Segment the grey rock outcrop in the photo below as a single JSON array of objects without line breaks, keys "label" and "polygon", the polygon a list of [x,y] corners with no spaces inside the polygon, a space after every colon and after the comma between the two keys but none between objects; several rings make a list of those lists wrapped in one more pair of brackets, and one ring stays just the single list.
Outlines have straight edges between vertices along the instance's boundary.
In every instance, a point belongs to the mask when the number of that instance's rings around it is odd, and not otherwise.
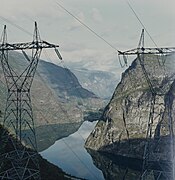
[{"label": "grey rock outcrop", "polygon": [[174,69],[175,56],[168,56],[161,58],[157,56],[151,55],[146,55],[144,59],[144,63],[146,71],[146,75],[145,74],[142,69],[139,60],[135,59],[129,68],[122,74],[122,78],[115,91],[109,103],[105,109],[102,117],[97,124],[95,128],[90,135],[85,143],[85,147],[94,150],[110,152],[110,153],[130,157],[139,158],[143,157],[144,148],[146,135],[148,127],[148,121],[150,113],[151,104],[152,100],[152,93],[148,82],[145,76],[147,75],[153,88],[156,92],[154,108],[154,114],[152,127],[153,137],[160,136],[164,136],[168,135],[168,131],[167,126],[163,128],[163,124],[167,124],[169,116],[168,108],[171,104],[171,116],[173,120],[175,116],[173,112],[175,100],[174,101],[175,75],[175,67]]}]

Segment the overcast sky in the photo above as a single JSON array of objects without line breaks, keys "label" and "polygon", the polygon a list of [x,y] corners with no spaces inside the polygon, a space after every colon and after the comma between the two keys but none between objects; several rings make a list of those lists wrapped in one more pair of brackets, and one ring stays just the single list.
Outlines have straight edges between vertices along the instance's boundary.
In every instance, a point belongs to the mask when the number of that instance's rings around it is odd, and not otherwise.
[{"label": "overcast sky", "polygon": [[[56,2],[60,3],[63,6],[110,43],[119,50],[126,50],[137,46],[142,27],[125,0],[48,0],[1,0],[0,13],[0,25],[2,30],[4,24],[7,24],[9,41],[16,42],[30,41],[32,38],[26,33],[18,29],[2,19],[2,17],[6,18],[14,23],[32,33],[33,31],[33,23],[36,19],[38,23],[42,39],[55,43],[60,45],[60,50],[65,62],[72,61],[74,62],[79,61],[88,61],[93,64],[94,62],[94,69],[98,68],[99,62],[104,66],[113,66],[115,61],[117,67],[118,65],[116,51],[93,34],[57,5]],[[129,0],[132,6],[158,46],[175,46],[174,40],[175,38],[175,0]],[[146,34],[146,46],[154,46],[154,45]]]}]

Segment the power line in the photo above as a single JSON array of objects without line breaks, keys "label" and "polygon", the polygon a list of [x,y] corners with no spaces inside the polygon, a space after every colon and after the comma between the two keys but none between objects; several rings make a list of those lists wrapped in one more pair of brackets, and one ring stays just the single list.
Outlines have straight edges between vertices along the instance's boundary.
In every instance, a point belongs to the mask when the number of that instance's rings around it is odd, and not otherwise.
[{"label": "power line", "polygon": [[14,23],[6,18],[2,16],[0,16],[0,20],[1,19],[6,22],[10,24],[20,30],[31,36],[32,35],[34,35],[28,31],[20,26]]},{"label": "power line", "polygon": [[[14,23],[13,23],[9,20],[1,16],[0,17],[0,18],[7,22],[8,23],[9,23],[17,28],[22,31],[28,34],[28,35],[32,35],[32,34],[20,26]],[[38,72],[37,70],[36,72],[43,82],[45,82],[42,77]],[[67,69],[65,66],[62,68]],[[49,59],[51,62],[53,61],[49,58]],[[67,115],[68,117],[68,112]],[[63,109],[62,107],[61,109]],[[81,95],[80,96],[81,98]],[[82,138],[83,138],[83,137],[82,136]]]},{"label": "power line", "polygon": [[[67,147],[79,161],[87,170],[88,171],[89,171],[96,180],[98,180],[98,177],[93,172],[79,156],[67,142],[62,138],[63,139],[60,139]],[[66,116],[66,118],[67,118],[70,123],[71,121],[69,115],[66,109],[65,111],[64,109],[60,103],[58,103],[58,105],[61,110]],[[45,83],[45,81],[38,71],[36,71],[37,74],[40,78],[45,84],[51,91],[52,95],[53,94],[51,89],[48,87],[47,83]],[[48,124],[49,124],[49,123],[41,112],[40,113],[42,116],[44,121]],[[84,137],[78,132],[77,132],[80,137],[81,137],[83,141],[85,141]],[[56,135],[56,133],[54,127],[51,126],[51,128]],[[72,78],[72,75],[69,74],[70,73],[69,71],[67,72],[69,76]],[[48,56],[49,59],[52,63],[52,61],[48,54],[45,55]],[[67,69],[63,63],[63,66],[65,70]],[[80,97],[82,96],[80,92],[79,95],[80,93]],[[38,107],[36,106],[35,106],[36,108]],[[79,109],[81,110],[80,107]]]},{"label": "power line", "polygon": [[[85,167],[85,170],[86,168],[88,172],[89,171],[90,175],[91,173],[93,177],[98,180],[98,178],[89,167],[79,156],[79,153],[78,155],[74,149],[73,151],[73,147],[72,149],[71,145],[68,144],[64,138],[61,138],[60,141],[62,141],[68,149],[72,152],[75,157],[76,158],[77,158],[80,163]],[[63,110],[62,106],[61,108],[61,104],[58,104],[61,109],[63,112],[64,114],[65,112],[66,117],[68,117],[69,122],[71,122],[68,116],[68,114],[66,110]],[[47,124],[49,124],[49,122],[42,113],[40,110],[40,116],[41,114],[42,118],[46,123]],[[49,127],[51,128],[53,133],[57,136],[57,134],[55,128],[52,126]],[[77,131],[78,135],[83,139],[84,142],[84,139],[82,135],[78,132]],[[50,133],[49,128],[46,128],[46,130],[49,134]],[[37,106],[34,107],[37,109]]]},{"label": "power line", "polygon": [[[67,147],[79,161],[92,175],[93,177],[94,175],[94,178],[98,180],[98,177],[93,172],[79,156],[73,149],[65,140],[63,137],[62,139],[60,139]],[[33,99],[36,101],[33,101],[33,104],[37,112],[40,113],[41,117],[42,115],[42,119],[47,123],[45,124],[49,124],[49,120],[48,122],[47,117],[46,119],[44,114],[43,116],[43,113],[39,110],[37,105],[36,98]],[[51,128],[53,133],[56,135],[57,135],[57,134],[54,127],[52,126],[49,127]],[[6,85],[1,79],[0,81],[5,87]],[[46,130],[49,134],[50,133],[49,128],[46,128]],[[84,139],[80,133],[78,133],[83,139]],[[5,94],[3,91],[1,92],[4,94]],[[49,89],[51,92],[51,93],[53,92]]]},{"label": "power line", "polygon": [[65,7],[60,4],[61,3],[56,2],[56,3],[59,7],[65,11],[71,16],[75,19],[86,28],[97,37],[103,41],[113,49],[116,51],[117,51],[119,50],[115,47],[109,42],[97,33],[91,28],[87,25],[81,20],[72,13],[65,8]]},{"label": "power line", "polygon": [[132,11],[139,22],[145,30],[148,35],[155,46],[158,47],[156,43],[148,31],[146,27],[143,23],[134,9],[131,5],[132,4],[128,1],[130,0],[126,0],[127,3],[129,7]]},{"label": "power line", "polygon": [[[72,149],[70,145],[67,144],[69,143],[66,143],[64,139],[61,139],[65,144],[71,151],[80,162],[80,163],[84,165],[85,169],[86,167],[87,169],[94,177],[94,178],[98,180],[98,178],[90,169],[81,159],[77,153]],[[0,19],[2,19],[13,26],[14,26],[20,30],[28,34],[29,35],[31,35],[31,33],[25,30],[25,29],[14,23],[13,23],[7,19],[1,16],[0,15]],[[62,108],[60,104],[58,104],[63,113],[64,113],[69,121],[70,122],[71,122],[68,114],[67,111]],[[42,77],[38,72],[37,70],[36,72],[43,82],[45,82]],[[81,134],[79,133],[78,133],[81,138],[85,141],[85,140]],[[44,118],[43,118],[46,123],[50,123]],[[54,128],[50,127],[54,130],[52,131],[55,132]],[[41,111],[40,114],[42,115]],[[66,69],[66,67],[63,68]]]},{"label": "power line", "polygon": [[[98,177],[93,172],[79,156],[73,149],[65,140],[63,137],[62,139],[60,139],[67,147],[79,161],[87,170],[88,171],[92,174],[93,177],[98,180]],[[60,103],[58,103],[58,105],[61,110],[66,116],[67,120],[71,123],[72,123],[68,113],[66,109],[65,111],[64,109]],[[44,120],[47,124],[49,123],[42,113],[40,111],[40,113],[42,116]],[[78,132],[77,133],[82,140],[85,141],[84,137]],[[37,74],[41,79],[44,83],[45,81],[41,75],[37,72]],[[51,126],[52,131],[53,129],[52,133],[53,132],[56,134],[55,130],[53,126]],[[51,90],[51,94],[53,94],[52,90],[46,85],[48,84],[44,84]],[[37,108],[36,105],[35,107]]]}]

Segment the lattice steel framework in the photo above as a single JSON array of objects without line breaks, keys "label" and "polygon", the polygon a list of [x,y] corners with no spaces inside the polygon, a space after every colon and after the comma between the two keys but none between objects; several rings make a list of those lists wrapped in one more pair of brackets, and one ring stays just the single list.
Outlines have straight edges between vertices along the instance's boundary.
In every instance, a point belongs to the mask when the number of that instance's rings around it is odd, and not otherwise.
[{"label": "lattice steel framework", "polygon": [[[35,26],[33,38],[32,42],[23,43],[19,43],[9,44],[7,41],[7,36],[6,27],[5,25],[0,46],[0,58],[5,79],[7,86],[7,99],[3,124],[4,128],[9,131],[9,135],[6,130],[2,133],[0,141],[0,179],[4,180],[5,179],[15,180],[40,179],[40,172],[38,158],[36,139],[35,131],[34,126],[34,120],[31,101],[30,92],[31,87],[37,67],[41,53],[43,48],[54,48],[59,58],[61,59],[61,56],[56,48],[60,46],[58,46],[41,40],[40,37],[36,21]],[[21,50],[24,56],[28,63],[28,65],[23,69],[21,73],[16,71],[9,62],[9,51],[16,51]],[[26,50],[31,50],[31,56],[27,56]]]},{"label": "lattice steel framework", "polygon": [[[170,54],[175,53],[175,47],[167,48],[144,48],[144,30],[143,28],[141,35],[138,47],[124,52],[119,51],[119,55],[122,55],[125,63],[127,63],[127,56],[133,55],[137,55],[142,71],[150,89],[151,95],[150,110],[148,120],[148,126],[146,136],[146,140],[143,158],[143,165],[142,174],[140,179],[145,180],[153,179],[173,180],[175,179],[174,168],[174,149],[175,151],[174,136],[173,125],[174,121],[172,118],[172,108],[171,97],[169,93],[167,93],[166,89],[160,88],[158,89],[151,79],[145,67],[145,55],[151,55],[149,54],[157,55],[158,58],[164,58]],[[156,102],[157,98],[167,99],[167,103],[163,107],[159,107],[160,109],[159,116],[155,112],[155,107],[160,106]],[[157,127],[157,131],[155,136],[155,128],[154,130],[153,125],[155,118],[159,119]],[[165,146],[165,144],[169,146],[167,151],[162,150],[162,146]],[[162,129],[166,130],[164,137],[161,134]],[[164,64],[166,59],[163,59],[162,67]],[[165,114],[167,114],[167,120],[165,120]],[[169,83],[169,88],[171,88],[171,83]],[[168,150],[170,155],[167,154]]]}]

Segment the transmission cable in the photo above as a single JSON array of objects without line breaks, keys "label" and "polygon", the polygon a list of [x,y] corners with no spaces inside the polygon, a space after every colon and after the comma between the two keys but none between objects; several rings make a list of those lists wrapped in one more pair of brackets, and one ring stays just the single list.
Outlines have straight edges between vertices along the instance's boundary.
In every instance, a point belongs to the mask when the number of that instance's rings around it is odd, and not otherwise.
[{"label": "transmission cable", "polygon": [[[64,138],[60,138],[62,139],[58,139],[63,142],[67,147],[75,156],[80,162],[92,175],[93,177],[94,175],[94,178],[98,180],[98,178],[91,170],[86,164],[73,149],[66,141]],[[47,123],[45,124],[50,124],[48,120],[47,119],[43,114],[38,108],[36,104],[36,98],[32,98],[35,100],[34,106],[35,105],[36,110],[39,112],[42,117],[42,119]],[[56,130],[55,130],[54,126],[50,126],[50,129],[51,127],[53,133],[57,136]],[[84,139],[82,135],[78,132],[77,132],[82,139]],[[46,128],[46,131],[50,134],[49,128]],[[52,91],[50,88],[51,93],[52,95]],[[67,113],[66,114],[67,116]]]},{"label": "transmission cable", "polygon": [[[84,162],[79,156],[73,149],[64,139],[63,137],[61,140],[60,138],[61,142],[62,140],[63,142],[74,155],[87,170],[94,176],[94,178],[98,180],[98,178],[91,170]],[[36,109],[36,111],[38,111],[42,117],[43,120],[48,124],[49,124],[49,122],[45,117],[41,111],[39,110],[37,105],[36,102],[36,98],[32,98],[35,100],[35,102],[33,102],[33,104]],[[52,132],[56,134],[54,135],[57,135],[54,127],[52,126],[49,127],[53,130]],[[5,86],[7,85],[0,79],[0,82]],[[46,128],[46,130],[49,134],[50,133],[49,128]],[[5,95],[5,94],[3,91],[2,93]],[[80,135],[79,132],[78,134]]]},{"label": "transmission cable", "polygon": [[[94,178],[98,180],[98,178],[91,170],[86,164],[73,149],[65,140],[64,138],[59,139],[64,143],[67,147],[75,156],[80,162],[92,175],[93,177],[94,175]],[[35,105],[36,110],[39,112],[42,117],[42,119],[47,123],[45,124],[50,124],[48,120],[45,117],[41,111],[40,112],[36,104],[36,99],[38,98],[33,98],[35,101],[34,105]],[[59,106],[62,111],[66,116],[70,123],[72,123],[70,119],[67,111],[65,110],[64,109],[60,103],[58,103]],[[57,134],[55,128],[52,126],[50,126],[50,127],[56,136],[57,136]],[[78,132],[76,133],[81,137],[83,141],[85,141],[84,137]],[[37,72],[38,75],[42,80],[44,83],[44,80],[41,75]],[[49,89],[50,90],[52,95],[53,95],[53,93],[51,89],[46,85]],[[49,128],[46,128],[48,132],[49,133],[50,133]],[[47,112],[49,113],[49,109]]]},{"label": "transmission cable", "polygon": [[[65,144],[72,152],[79,160],[87,169],[95,178],[95,179],[99,179],[98,178],[90,169],[81,159],[75,151],[73,151],[73,149],[64,141],[66,140],[61,139]],[[28,34],[28,35],[32,35],[32,34],[21,27],[17,25],[14,23],[13,23],[7,19],[0,16],[1,20],[2,19],[13,26],[14,26],[20,30]],[[67,112],[64,110],[62,109],[64,108],[60,108],[66,116],[68,116]],[[43,78],[41,76],[38,72],[36,72],[41,79],[43,80]],[[84,139],[83,136],[78,133],[84,141],[86,140]],[[48,122],[44,117],[45,122],[48,123]],[[51,127],[54,131],[56,133],[54,129],[54,128]],[[58,105],[60,105],[59,102]],[[70,120],[69,117],[68,119]]]},{"label": "transmission cable", "polygon": [[[28,34],[29,35],[34,35],[29,32],[25,30],[25,29],[14,23],[13,23],[7,19],[1,16],[0,17],[1,18],[5,21],[9,23],[17,28],[22,31]],[[60,110],[61,109],[63,113],[66,113],[64,114],[68,116],[66,117],[69,117],[68,113],[64,110],[64,108],[60,106]],[[36,71],[36,75],[37,73],[38,75],[41,79],[44,83],[46,81],[44,80],[43,80],[42,76],[37,72],[39,71]],[[84,141],[86,140],[80,135]],[[69,119],[69,122],[71,122],[70,119],[71,118],[67,118]],[[78,109],[81,111],[82,111],[80,108]],[[66,69],[65,66],[64,69]]]},{"label": "transmission cable", "polygon": [[68,10],[62,5],[56,1],[56,4],[62,9],[75,19],[86,28],[97,37],[103,41],[113,49],[116,51],[120,51],[115,47],[109,42],[97,33],[90,27],[87,25],[81,20]]},{"label": "transmission cable", "polygon": [[[98,178],[91,170],[84,162],[79,156],[72,148],[64,139],[63,137],[62,139],[60,139],[70,150],[80,162],[94,177],[94,178],[98,180]],[[34,105],[36,110],[42,117],[42,119],[47,123],[45,124],[49,124],[49,122],[43,114],[38,108],[37,104],[37,100],[36,99],[38,98],[33,98],[34,102],[33,100],[33,105]],[[58,104],[60,108],[67,117],[69,121],[70,122],[71,122],[68,114],[67,111],[63,110],[63,106],[62,108],[60,103],[58,103]],[[49,127],[54,131],[51,131],[55,133],[56,136],[57,134],[54,127],[52,126]],[[44,83],[44,81],[41,75],[37,72],[37,74],[41,79]],[[85,140],[82,135],[78,132],[77,132],[82,139]],[[46,85],[49,89],[52,95],[53,95],[53,93],[51,89]],[[5,87],[6,85],[1,79],[0,82],[2,82],[2,85],[3,83]],[[47,127],[46,129],[48,132],[49,134],[50,132],[48,128]],[[47,112],[49,113],[49,109]],[[5,94],[4,91],[3,94]]]},{"label": "transmission cable", "polygon": [[[81,84],[77,83],[79,84],[76,83],[74,86],[67,88],[66,87],[66,86],[63,82],[64,89],[68,91],[71,90],[73,89],[71,88],[74,88],[78,94],[80,98],[79,100],[80,100],[83,105],[84,103],[83,97],[84,97],[80,89],[81,88],[83,88]],[[75,76],[74,78],[74,75],[71,71],[65,64],[63,60],[60,60],[62,61],[58,64],[62,64],[58,66],[62,67],[61,66],[61,65],[65,72],[72,81],[74,81],[75,78],[76,77],[78,81],[78,78]],[[53,63],[52,59],[49,55],[45,49],[44,53],[47,59],[54,64],[54,61]],[[80,108],[82,107],[76,106],[80,111],[82,114],[83,116],[83,110]],[[41,78],[44,82],[44,79],[42,77]],[[69,116],[68,114],[67,112],[67,116]],[[84,140],[84,141],[86,140],[82,137]],[[88,104],[89,106],[89,103]]]},{"label": "transmission cable", "polygon": [[2,16],[0,16],[0,19],[10,24],[20,30],[31,36],[32,35],[34,35],[28,31],[20,26],[14,23],[8,19]]},{"label": "transmission cable", "polygon": [[128,1],[130,0],[126,0],[126,2],[131,10],[132,10],[133,13],[139,22],[145,30],[148,35],[153,43],[154,43],[154,45],[158,48],[157,44],[156,43],[148,31],[146,27],[141,20],[134,9],[131,5],[132,4]]},{"label": "transmission cable", "polygon": [[[152,126],[149,125],[152,124],[154,119],[154,113],[155,115],[154,109],[155,107],[156,95],[160,95],[162,94],[158,94],[153,92],[152,93],[153,89],[149,89],[151,90],[152,98],[150,108],[150,112],[148,122],[147,134],[146,137],[147,141],[145,145],[144,154],[144,158],[142,170],[143,170],[145,174],[145,167],[144,167],[146,162],[144,161],[146,161],[146,157],[145,156],[147,152],[147,149],[149,145],[148,146],[149,141],[147,140],[152,138]],[[133,8],[129,2],[129,0],[126,0],[127,3],[130,8],[138,20],[145,30],[152,41],[157,48],[158,48],[157,44],[155,42],[148,31],[147,30],[145,26],[140,19]],[[143,66],[144,68],[145,73],[144,71],[144,73],[147,77],[146,76],[148,82],[148,80],[151,82],[148,76],[148,74],[144,66]],[[164,74],[166,78],[166,73],[164,68]],[[161,67],[159,60],[159,57],[158,60],[160,67]],[[163,66],[165,69],[165,65],[163,62]],[[158,162],[161,168],[162,165]],[[149,87],[153,88],[152,85]],[[169,86],[169,81],[168,84]],[[149,134],[149,138],[148,136]],[[142,175],[143,177],[143,174]]]}]

